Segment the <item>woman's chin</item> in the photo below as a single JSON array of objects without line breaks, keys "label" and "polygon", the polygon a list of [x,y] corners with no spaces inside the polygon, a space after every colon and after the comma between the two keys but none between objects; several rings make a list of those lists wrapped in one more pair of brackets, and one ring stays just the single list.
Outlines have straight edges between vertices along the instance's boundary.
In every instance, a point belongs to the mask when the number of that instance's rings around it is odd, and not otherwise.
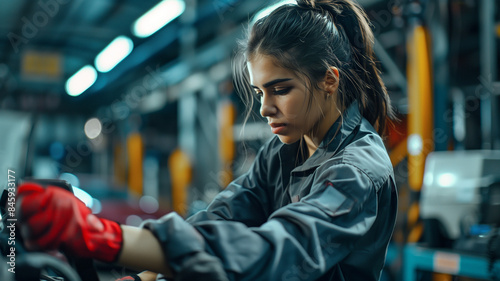
[{"label": "woman's chin", "polygon": [[283,144],[292,144],[298,141],[300,138],[293,137],[284,135],[278,135],[278,137]]}]

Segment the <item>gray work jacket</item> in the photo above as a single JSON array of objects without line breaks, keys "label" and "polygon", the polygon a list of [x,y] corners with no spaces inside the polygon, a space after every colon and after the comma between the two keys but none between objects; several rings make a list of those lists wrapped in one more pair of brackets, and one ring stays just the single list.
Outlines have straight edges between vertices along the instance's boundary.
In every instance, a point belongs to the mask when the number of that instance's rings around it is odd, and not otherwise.
[{"label": "gray work jacket", "polygon": [[397,209],[397,195],[392,166],[382,140],[367,120],[362,117],[355,101],[344,114],[342,122],[337,121],[330,129],[320,146],[313,155],[304,161],[300,161],[299,142],[289,145],[282,144],[276,136],[261,148],[251,169],[245,174],[235,180],[213,200],[206,210],[197,213],[185,221],[175,214],[169,214],[157,221],[145,223],[159,240],[174,271],[186,271],[186,264],[196,264],[196,258],[189,260],[189,256],[199,252],[216,260],[206,267],[221,268],[226,277],[217,277],[212,280],[288,280],[292,281],[321,280],[379,280],[384,263],[388,244],[393,231]]}]

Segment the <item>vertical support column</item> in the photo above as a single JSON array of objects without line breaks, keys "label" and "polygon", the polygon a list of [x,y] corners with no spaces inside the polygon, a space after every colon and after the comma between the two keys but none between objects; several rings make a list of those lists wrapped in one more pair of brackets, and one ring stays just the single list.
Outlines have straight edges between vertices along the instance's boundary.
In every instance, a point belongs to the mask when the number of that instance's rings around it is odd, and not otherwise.
[{"label": "vertical support column", "polygon": [[186,215],[188,210],[188,189],[192,181],[192,162],[195,158],[197,153],[196,146],[196,137],[197,139],[196,128],[197,102],[195,94],[187,92],[178,99],[178,139],[179,147],[170,155],[168,163],[172,181],[172,206],[173,210],[182,216]]},{"label": "vertical support column", "polygon": [[429,29],[432,34],[432,55],[433,63],[434,83],[433,87],[434,91],[433,99],[434,105],[434,148],[435,151],[443,151],[448,150],[448,146],[450,142],[449,128],[451,123],[447,114],[447,104],[450,96],[449,79],[449,44],[447,31],[448,29],[448,0],[441,0],[439,1],[431,1],[428,5],[434,5],[434,12],[430,22],[430,27]]},{"label": "vertical support column", "polygon": [[494,94],[493,87],[493,83],[497,77],[496,52],[495,15],[495,0],[484,0],[480,2],[480,44],[480,53],[481,71],[480,82],[482,85],[482,92],[480,97],[481,101],[481,127],[483,143],[483,149],[489,149],[498,148],[498,128],[493,124],[492,120],[498,120],[497,103],[497,99]]},{"label": "vertical support column", "polygon": [[411,192],[411,204],[407,214],[409,234],[408,232],[407,242],[417,242],[423,234],[423,224],[419,220],[419,202],[420,192],[422,187],[425,163],[427,155],[434,149],[433,128],[433,115],[434,111],[433,102],[432,70],[429,37],[429,32],[427,27],[422,24],[422,17],[424,9],[422,3],[414,2],[408,5],[412,14],[409,18],[410,25],[407,43],[407,52],[408,108],[408,181]]},{"label": "vertical support column", "polygon": [[143,194],[158,199],[160,193],[159,191],[160,187],[159,180],[160,164],[158,159],[154,156],[146,156],[143,163],[144,171],[143,190]]},{"label": "vertical support column", "polygon": [[178,101],[178,127],[179,133],[178,137],[179,141],[179,145],[182,150],[189,154],[190,157],[194,157],[196,152],[196,116],[198,111],[196,97],[195,93],[184,93],[180,97]]},{"label": "vertical support column", "polygon": [[197,147],[200,152],[197,162],[196,171],[198,176],[195,180],[197,184],[197,198],[206,201],[211,201],[211,197],[220,190],[220,180],[223,176],[219,171],[220,160],[218,152],[219,150],[218,144],[217,111],[217,89],[215,83],[200,73],[204,79],[203,86],[199,91],[199,95],[197,115],[197,128],[199,134],[197,138]]},{"label": "vertical support column", "polygon": [[408,128],[409,135],[408,142],[408,147],[409,157],[408,161],[409,171],[409,184],[413,191],[420,191],[423,181],[424,168],[427,155],[434,149],[433,134],[433,100],[431,60],[429,51],[428,32],[426,28],[420,24],[415,23],[411,31],[408,43],[408,95],[409,105]]},{"label": "vertical support column", "polygon": [[219,153],[221,161],[221,171],[220,184],[224,189],[233,179],[232,163],[233,163],[235,155],[235,146],[233,134],[233,127],[235,122],[236,116],[236,110],[234,105],[229,98],[227,98],[220,102],[219,109]]},{"label": "vertical support column", "polygon": [[406,281],[415,281],[416,279],[416,268],[414,259],[415,259],[413,252],[415,246],[411,245],[408,245],[404,247],[403,254],[403,280]]},{"label": "vertical support column", "polygon": [[120,142],[116,141],[113,148],[113,169],[114,181],[112,181],[118,185],[125,185],[127,181],[127,176],[126,155],[124,149],[125,151],[123,144]]},{"label": "vertical support column", "polygon": [[168,163],[172,181],[172,208],[174,212],[176,212],[182,216],[186,216],[188,209],[188,188],[192,180],[192,173],[191,162],[188,155],[181,149],[177,149],[172,152],[169,158]]},{"label": "vertical support column", "polygon": [[129,182],[128,180],[129,191],[133,194],[137,196],[141,196],[143,192],[143,157],[144,153],[143,148],[143,142],[140,133],[136,132],[130,134],[127,140],[128,161],[129,165],[128,176]]}]

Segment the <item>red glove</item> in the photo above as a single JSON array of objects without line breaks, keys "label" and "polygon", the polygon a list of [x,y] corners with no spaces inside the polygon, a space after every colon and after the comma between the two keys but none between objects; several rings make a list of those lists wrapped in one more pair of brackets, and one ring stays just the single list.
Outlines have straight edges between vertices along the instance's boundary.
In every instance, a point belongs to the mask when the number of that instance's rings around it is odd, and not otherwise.
[{"label": "red glove", "polygon": [[115,222],[99,218],[92,214],[90,209],[70,192],[61,188],[50,186],[46,188],[34,183],[26,183],[19,186],[17,196],[21,203],[20,214],[21,227],[27,245],[33,247],[45,250],[54,250],[58,249],[68,254],[80,257],[94,258],[106,262],[116,261],[123,242],[122,231],[119,225]]}]

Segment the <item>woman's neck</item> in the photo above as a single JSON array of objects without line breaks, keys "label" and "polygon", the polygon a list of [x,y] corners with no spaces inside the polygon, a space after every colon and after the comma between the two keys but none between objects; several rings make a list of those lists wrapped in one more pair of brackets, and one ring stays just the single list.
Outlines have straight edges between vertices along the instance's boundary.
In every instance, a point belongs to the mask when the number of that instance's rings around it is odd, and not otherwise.
[{"label": "woman's neck", "polygon": [[321,143],[326,134],[332,125],[336,122],[340,115],[340,110],[339,112],[335,106],[335,109],[329,110],[327,114],[322,118],[318,121],[313,130],[309,133],[304,135],[304,139],[306,143],[307,147],[309,153],[308,158],[312,156],[317,149]]},{"label": "woman's neck", "polygon": [[307,158],[311,157],[317,149],[319,147],[319,143],[317,143],[312,139],[306,135],[305,134],[304,138],[306,145],[308,153],[308,154]]}]

